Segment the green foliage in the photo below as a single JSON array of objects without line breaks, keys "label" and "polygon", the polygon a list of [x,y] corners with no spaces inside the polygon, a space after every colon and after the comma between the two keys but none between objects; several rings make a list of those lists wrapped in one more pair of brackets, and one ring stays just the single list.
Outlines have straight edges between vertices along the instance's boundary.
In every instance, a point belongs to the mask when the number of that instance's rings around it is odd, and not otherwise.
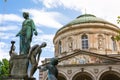
[{"label": "green foliage", "polygon": [[120,30],[118,35],[114,37],[114,41],[115,40],[119,41],[120,39]]},{"label": "green foliage", "polygon": [[2,59],[2,61],[0,61],[0,77],[3,76],[8,76],[9,74],[9,61],[6,59]]},{"label": "green foliage", "polygon": [[117,22],[119,25],[120,21],[120,16],[118,16],[117,18]]},{"label": "green foliage", "polygon": [[120,40],[120,35],[117,35],[114,39],[118,41]]},{"label": "green foliage", "polygon": [[[115,40],[119,41],[120,39],[120,31],[119,29],[119,34],[118,35],[114,37],[114,41]],[[117,18],[117,22],[119,25],[120,21],[120,16],[118,16]]]}]

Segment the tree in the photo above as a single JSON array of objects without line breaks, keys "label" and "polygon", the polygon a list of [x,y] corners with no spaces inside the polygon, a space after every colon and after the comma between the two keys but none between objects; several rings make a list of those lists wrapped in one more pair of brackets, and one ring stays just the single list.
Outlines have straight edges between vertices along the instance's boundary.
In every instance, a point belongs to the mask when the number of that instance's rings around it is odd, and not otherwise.
[{"label": "tree", "polygon": [[0,77],[4,76],[8,76],[9,74],[9,61],[6,59],[2,59],[2,61],[0,61]]},{"label": "tree", "polygon": [[117,18],[117,22],[119,25],[120,21],[120,16],[118,16]]},{"label": "tree", "polygon": [[[114,39],[118,41],[120,40],[120,31],[119,29],[119,34],[117,36],[116,35]],[[117,18],[117,22],[119,25],[120,21],[120,16],[118,16]]]}]

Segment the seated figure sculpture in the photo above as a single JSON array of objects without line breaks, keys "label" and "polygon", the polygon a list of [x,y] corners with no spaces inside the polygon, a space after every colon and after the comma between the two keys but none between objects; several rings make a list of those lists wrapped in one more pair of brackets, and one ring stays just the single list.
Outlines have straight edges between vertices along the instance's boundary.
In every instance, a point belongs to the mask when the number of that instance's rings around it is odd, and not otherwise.
[{"label": "seated figure sculpture", "polygon": [[44,71],[48,70],[48,80],[59,80],[57,79],[58,77],[58,70],[56,66],[58,63],[58,59],[56,58],[51,58],[50,63],[43,67],[39,66],[38,69],[42,70],[40,71]]},{"label": "seated figure sculpture", "polygon": [[[46,46],[47,44],[44,42],[40,45],[37,44],[35,45],[30,49],[30,53],[29,53],[28,57],[32,66],[30,73],[30,76],[31,78],[37,69],[37,65],[38,67],[39,60],[42,50],[42,48]],[[37,56],[37,60],[36,58]]]}]

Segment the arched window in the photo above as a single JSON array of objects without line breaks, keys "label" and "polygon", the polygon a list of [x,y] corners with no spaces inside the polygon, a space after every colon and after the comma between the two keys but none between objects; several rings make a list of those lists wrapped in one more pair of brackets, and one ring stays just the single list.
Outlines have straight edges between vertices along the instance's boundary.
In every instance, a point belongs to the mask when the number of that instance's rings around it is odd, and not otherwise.
[{"label": "arched window", "polygon": [[62,48],[61,43],[61,41],[59,41],[58,46],[58,50],[59,48],[58,53],[61,53]]},{"label": "arched window", "polygon": [[84,36],[83,34],[81,38],[82,42],[82,49],[88,49],[88,36],[84,34]]},{"label": "arched window", "polygon": [[111,37],[112,43],[112,50],[115,51],[117,50],[116,41],[115,42],[114,37]]}]

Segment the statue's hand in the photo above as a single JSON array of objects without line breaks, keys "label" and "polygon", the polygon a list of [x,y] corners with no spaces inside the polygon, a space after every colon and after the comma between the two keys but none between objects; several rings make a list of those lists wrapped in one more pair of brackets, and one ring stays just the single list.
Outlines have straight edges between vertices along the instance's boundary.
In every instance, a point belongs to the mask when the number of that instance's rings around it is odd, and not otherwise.
[{"label": "statue's hand", "polygon": [[41,69],[41,66],[36,67],[39,69]]},{"label": "statue's hand", "polygon": [[34,33],[37,37],[38,33],[36,30]]},{"label": "statue's hand", "polygon": [[20,35],[18,34],[17,34],[16,37]]}]

